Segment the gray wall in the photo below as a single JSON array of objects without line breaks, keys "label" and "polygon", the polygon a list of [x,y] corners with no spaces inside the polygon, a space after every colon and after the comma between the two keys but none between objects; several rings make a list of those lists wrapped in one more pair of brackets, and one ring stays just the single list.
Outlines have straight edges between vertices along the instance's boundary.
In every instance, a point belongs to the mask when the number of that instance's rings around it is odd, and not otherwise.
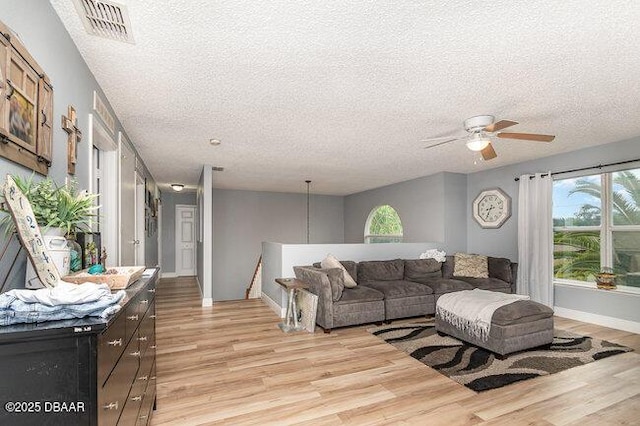
[{"label": "gray wall", "polygon": [[166,191],[162,193],[162,269],[163,273],[170,273],[175,272],[175,205],[196,205],[196,192],[184,192],[178,193],[170,191]]},{"label": "gray wall", "polygon": [[[471,206],[473,200],[483,189],[499,187],[512,197],[512,217],[500,228],[495,230],[483,229],[471,218],[470,212],[467,216],[467,251],[507,257],[517,262],[518,185],[514,178],[523,174],[550,171],[559,171],[640,158],[640,137],[628,140],[581,150],[468,175],[468,190],[467,205]],[[577,287],[555,286],[555,305],[559,307],[632,321],[640,322],[640,295],[610,293]],[[594,170],[585,174],[598,172]]]},{"label": "gray wall", "polygon": [[[75,176],[80,188],[88,188],[90,173],[88,165],[91,148],[87,142],[88,128],[88,114],[92,113],[93,91],[98,91],[104,100],[108,100],[105,96],[49,2],[40,0],[0,0],[0,20],[17,32],[26,48],[50,78],[54,88],[53,109],[54,120],[52,150],[53,160],[48,175],[60,184],[64,184],[67,173],[67,134],[60,128],[60,117],[67,114],[68,105],[73,105],[77,112],[79,128],[86,137],[78,145],[78,162]],[[0,175],[3,179],[6,174],[30,176],[32,171],[0,157]],[[20,259],[18,270],[11,272],[14,277],[11,286],[19,287],[24,279],[25,261]],[[145,245],[149,250],[149,258],[144,259],[153,264],[157,263],[157,241],[148,238]],[[116,116],[116,139],[118,130],[126,133]],[[0,233],[0,247],[4,247],[4,235]]]},{"label": "gray wall", "polygon": [[[262,241],[272,241],[282,243],[304,243],[306,239],[306,194],[300,194],[214,189],[213,193],[214,203],[213,207],[215,228],[214,235],[214,300],[231,300],[244,298],[245,292],[250,283],[258,260],[262,250]],[[340,243],[344,242],[343,197],[310,195],[310,243]]]},{"label": "gray wall", "polygon": [[464,250],[466,246],[466,221],[456,222],[455,220],[464,219],[466,199],[466,175],[452,173],[440,173],[428,176],[346,196],[344,203],[345,243],[362,243],[364,239],[364,227],[369,214],[374,207],[388,203],[397,210],[403,224],[404,242],[438,242],[452,250]]}]

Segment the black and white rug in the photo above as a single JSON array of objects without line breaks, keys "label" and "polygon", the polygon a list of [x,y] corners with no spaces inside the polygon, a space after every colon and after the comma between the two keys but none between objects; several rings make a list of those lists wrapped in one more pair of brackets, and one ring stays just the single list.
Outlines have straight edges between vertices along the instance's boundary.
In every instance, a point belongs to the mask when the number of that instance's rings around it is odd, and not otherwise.
[{"label": "black and white rug", "polygon": [[433,324],[399,324],[373,328],[368,331],[453,380],[475,391],[483,391],[498,388],[512,383],[558,372],[632,350],[624,346],[586,336],[582,336],[555,329],[554,340],[552,344],[530,350],[510,354],[505,360],[498,360],[491,352],[448,336],[439,336],[436,332]]}]

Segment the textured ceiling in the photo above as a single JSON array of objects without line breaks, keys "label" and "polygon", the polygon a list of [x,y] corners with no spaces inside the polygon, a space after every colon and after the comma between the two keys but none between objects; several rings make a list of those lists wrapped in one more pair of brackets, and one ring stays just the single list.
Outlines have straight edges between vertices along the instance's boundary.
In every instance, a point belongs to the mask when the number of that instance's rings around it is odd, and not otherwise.
[{"label": "textured ceiling", "polygon": [[[195,187],[203,163],[226,168],[214,177],[214,187],[304,193],[306,179],[312,179],[312,193],[344,195],[442,171],[469,173],[640,135],[640,2],[608,0],[536,1],[357,1],[301,1],[119,0],[128,7],[136,45],[121,43],[87,35],[70,0],[50,0],[158,183],[181,182]],[[424,151],[422,139],[460,133],[464,119],[481,113],[521,122],[508,131],[550,133],[558,136],[551,144],[501,139],[493,142],[499,158],[483,163],[460,141]],[[223,140],[219,147],[209,145],[210,137]]]}]

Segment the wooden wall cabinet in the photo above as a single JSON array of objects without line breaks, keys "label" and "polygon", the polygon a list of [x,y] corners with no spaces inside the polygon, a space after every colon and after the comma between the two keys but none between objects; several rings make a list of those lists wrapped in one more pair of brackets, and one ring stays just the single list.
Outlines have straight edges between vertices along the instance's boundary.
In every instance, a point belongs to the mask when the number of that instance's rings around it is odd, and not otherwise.
[{"label": "wooden wall cabinet", "polygon": [[0,156],[25,166],[41,174],[46,175],[52,160],[52,142],[53,88],[49,79],[16,36],[11,33],[10,29],[0,22]]},{"label": "wooden wall cabinet", "polygon": [[120,312],[106,319],[94,318],[46,322],[38,324],[22,324],[0,327],[0,425],[60,425],[143,426],[149,424],[156,400],[155,293],[158,272],[142,278],[127,289],[127,296]]}]

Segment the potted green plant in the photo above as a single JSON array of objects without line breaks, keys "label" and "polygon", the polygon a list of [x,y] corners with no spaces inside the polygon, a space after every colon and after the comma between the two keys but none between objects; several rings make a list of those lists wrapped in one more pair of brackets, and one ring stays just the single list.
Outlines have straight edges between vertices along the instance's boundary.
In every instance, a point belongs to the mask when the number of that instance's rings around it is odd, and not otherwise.
[{"label": "potted green plant", "polygon": [[[95,205],[96,194],[91,194],[86,191],[79,191],[75,183],[67,185],[59,185],[49,177],[35,182],[33,174],[29,179],[18,176],[12,176],[18,187],[25,195],[31,205],[37,222],[42,229],[44,240],[50,251],[61,252],[62,261],[56,262],[62,276],[68,274],[72,261],[68,252],[60,244],[61,237],[74,241],[76,232],[91,230],[91,221],[98,218],[96,211],[99,207]],[[10,214],[6,214],[0,220],[0,226],[8,235],[16,229]],[[76,246],[73,250],[78,250],[79,245],[74,242]],[[29,282],[29,270],[26,277]]]}]

